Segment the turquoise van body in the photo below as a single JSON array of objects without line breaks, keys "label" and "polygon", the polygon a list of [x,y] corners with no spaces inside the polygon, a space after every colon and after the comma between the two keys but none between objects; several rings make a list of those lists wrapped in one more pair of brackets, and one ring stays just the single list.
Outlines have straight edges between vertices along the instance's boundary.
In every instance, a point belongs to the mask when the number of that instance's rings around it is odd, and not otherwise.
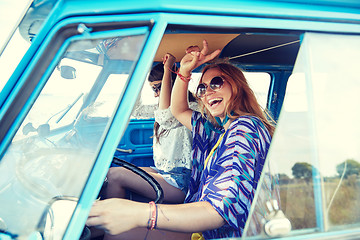
[{"label": "turquoise van body", "polygon": [[[360,160],[359,139],[360,128],[357,123],[360,117],[359,103],[360,80],[358,72],[360,48],[360,2],[356,0],[267,0],[184,1],[66,0],[33,0],[0,54],[3,72],[0,80],[6,82],[0,92],[0,239],[63,239],[70,240],[83,238],[85,222],[93,202],[99,196],[108,168],[114,165],[112,158],[116,157],[138,166],[153,166],[152,150],[154,118],[152,114],[156,101],[152,97],[153,93],[146,89],[146,79],[151,68],[168,51],[173,53],[179,62],[186,47],[207,40],[211,49],[222,48],[220,58],[226,58],[247,72],[264,108],[268,109],[278,124],[267,161],[270,167],[264,173],[252,206],[252,213],[247,222],[243,239],[357,239],[360,234]],[[277,209],[263,208],[267,174],[277,176],[280,193]],[[262,225],[254,230],[255,218],[260,216]],[[281,227],[285,218],[291,223],[291,229]],[[280,211],[285,214],[283,218],[269,218]],[[67,210],[54,211],[57,203]],[[16,59],[8,60],[16,54]]]}]

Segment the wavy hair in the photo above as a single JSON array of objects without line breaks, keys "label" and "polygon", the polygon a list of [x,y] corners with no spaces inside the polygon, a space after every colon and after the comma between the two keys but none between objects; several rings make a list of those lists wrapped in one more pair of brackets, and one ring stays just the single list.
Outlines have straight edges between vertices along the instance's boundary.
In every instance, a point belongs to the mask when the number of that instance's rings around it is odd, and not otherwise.
[{"label": "wavy hair", "polygon": [[[219,63],[213,63],[208,65],[204,67],[200,81],[201,83],[205,73],[210,69],[216,68],[220,70],[225,81],[226,81],[230,84],[232,91],[232,95],[228,104],[226,107],[225,112],[229,117],[231,119],[235,119],[241,116],[247,115],[250,116],[255,116],[259,118],[268,130],[271,136],[273,135],[275,128],[273,123],[275,123],[268,111],[262,109],[257,100],[254,93],[250,87],[242,71],[237,67],[229,63],[225,62],[221,62]],[[213,124],[218,125],[214,117],[209,113],[200,98],[199,100],[199,108],[204,117],[206,113],[206,115]]]}]

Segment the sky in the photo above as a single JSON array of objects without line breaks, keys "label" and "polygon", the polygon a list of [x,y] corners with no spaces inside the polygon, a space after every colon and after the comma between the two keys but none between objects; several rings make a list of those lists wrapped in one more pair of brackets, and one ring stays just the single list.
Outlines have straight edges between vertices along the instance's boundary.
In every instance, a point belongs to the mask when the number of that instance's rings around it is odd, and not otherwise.
[{"label": "sky", "polygon": [[[14,28],[23,14],[25,10],[31,1],[29,0],[0,0],[0,30],[1,28],[0,35],[0,52],[10,35],[14,30]],[[17,48],[24,43],[18,45],[14,47],[18,49],[17,53],[9,55],[5,53],[1,54],[0,59],[0,70],[1,74],[0,83],[0,92],[11,73],[10,71],[14,68],[9,68],[9,64],[16,67],[16,62],[18,61],[19,57],[22,53],[21,49]]]},{"label": "sky", "polygon": [[0,30],[1,28],[0,35],[0,41],[1,45],[3,45],[8,36],[13,29],[14,26],[23,12],[25,7],[27,6],[30,1],[28,0],[0,0]]}]

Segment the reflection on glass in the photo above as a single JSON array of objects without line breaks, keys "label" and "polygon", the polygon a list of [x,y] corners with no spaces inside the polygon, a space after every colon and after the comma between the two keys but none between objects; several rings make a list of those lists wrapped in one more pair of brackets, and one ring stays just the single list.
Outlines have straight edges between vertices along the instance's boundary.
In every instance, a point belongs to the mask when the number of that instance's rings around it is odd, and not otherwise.
[{"label": "reflection on glass", "polygon": [[[107,39],[87,40],[80,40],[72,42],[48,80],[20,127],[7,151],[0,162],[0,217],[6,226],[7,232],[25,237],[35,231],[43,213],[51,199],[61,196],[79,198],[94,162],[110,121],[114,114],[128,81],[129,75],[133,68],[144,42],[144,35]],[[64,69],[75,71],[73,77],[61,78],[61,66],[71,66]]]},{"label": "reflection on glass", "polygon": [[[306,34],[302,43],[292,76],[289,80],[285,99],[267,159],[268,163],[276,167],[269,170],[265,169],[261,186],[257,191],[253,214],[247,224],[249,228],[245,235],[249,236],[265,234],[261,231],[253,232],[251,226],[255,225],[256,216],[263,214],[263,225],[267,214],[261,213],[261,208],[265,203],[263,196],[269,195],[266,179],[266,175],[276,176],[279,180],[280,194],[280,208],[291,222],[292,228],[290,235],[300,235],[311,232],[330,232],[335,230],[359,227],[360,223],[360,183],[359,179],[360,171],[360,126],[360,112],[357,105],[360,101],[359,89],[360,85],[357,60],[360,55],[360,36],[329,35],[323,34]],[[261,235],[266,238],[270,236]]]}]

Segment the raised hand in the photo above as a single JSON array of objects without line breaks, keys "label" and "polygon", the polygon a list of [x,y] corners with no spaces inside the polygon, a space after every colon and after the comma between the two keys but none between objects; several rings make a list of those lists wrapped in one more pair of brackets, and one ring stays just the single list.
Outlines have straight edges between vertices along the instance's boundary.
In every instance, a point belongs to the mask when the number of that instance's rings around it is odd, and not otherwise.
[{"label": "raised hand", "polygon": [[208,44],[206,40],[203,40],[203,48],[201,49],[197,46],[191,46],[186,49],[186,53],[184,57],[182,59],[180,63],[180,71],[179,71],[182,75],[189,76],[194,69],[203,64],[210,61],[220,54],[221,50],[219,49],[218,49],[213,52],[209,54],[208,53],[209,49],[208,48]]},{"label": "raised hand", "polygon": [[168,53],[166,54],[165,55],[162,60],[163,60],[164,68],[169,69],[171,69],[175,63],[176,61],[176,59],[172,54]]}]

